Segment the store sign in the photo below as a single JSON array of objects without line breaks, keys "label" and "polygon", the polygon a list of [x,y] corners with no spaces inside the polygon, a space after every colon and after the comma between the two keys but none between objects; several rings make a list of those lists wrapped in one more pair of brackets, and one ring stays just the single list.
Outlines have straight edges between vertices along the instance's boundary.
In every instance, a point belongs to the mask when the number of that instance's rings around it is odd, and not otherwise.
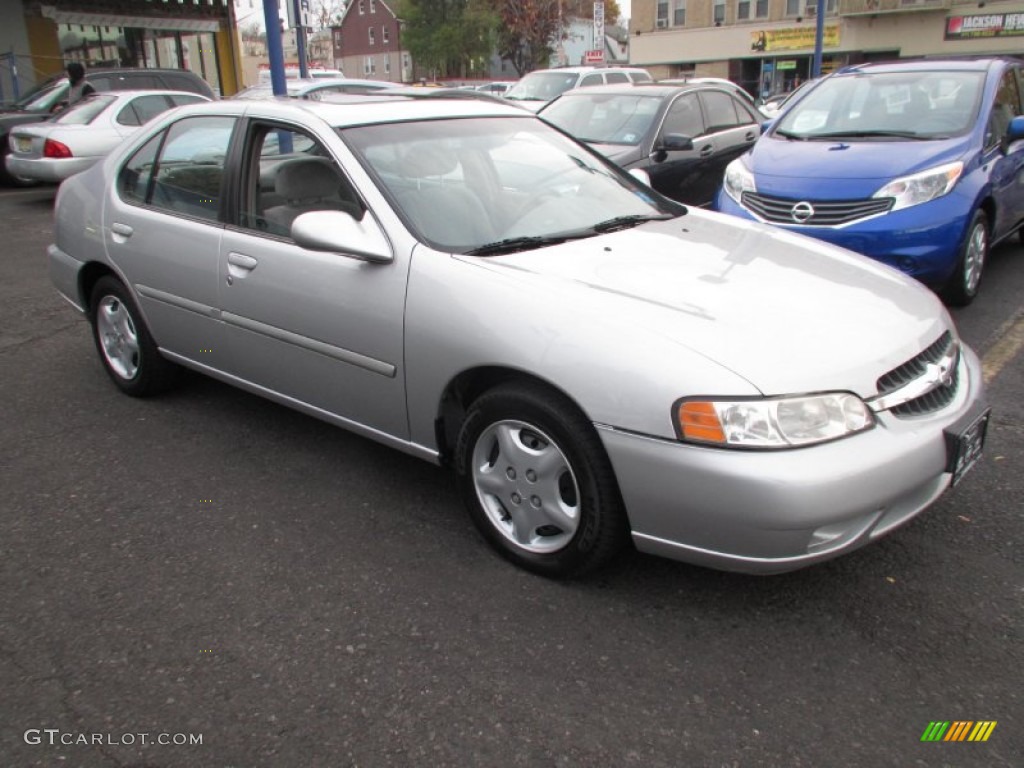
[{"label": "store sign", "polygon": [[585,51],[584,58],[584,62],[588,65],[603,64],[605,60],[605,50],[594,49]]},{"label": "store sign", "polygon": [[604,28],[605,24],[604,11],[604,2],[594,2],[593,7],[593,38],[594,48],[604,48]]},{"label": "store sign", "polygon": [[[774,29],[751,32],[751,51],[766,52],[801,49],[813,49],[815,45],[815,27],[805,26]],[[837,47],[840,43],[839,24],[826,24],[823,31],[823,47]]]},{"label": "store sign", "polygon": [[944,40],[961,40],[979,38],[986,38],[1016,36],[1024,36],[1024,13],[1008,13],[1004,14],[979,14],[964,16],[947,17]]},{"label": "store sign", "polygon": [[797,68],[797,64],[796,60],[782,60],[778,62],[778,68],[780,71],[785,70],[794,70]]}]

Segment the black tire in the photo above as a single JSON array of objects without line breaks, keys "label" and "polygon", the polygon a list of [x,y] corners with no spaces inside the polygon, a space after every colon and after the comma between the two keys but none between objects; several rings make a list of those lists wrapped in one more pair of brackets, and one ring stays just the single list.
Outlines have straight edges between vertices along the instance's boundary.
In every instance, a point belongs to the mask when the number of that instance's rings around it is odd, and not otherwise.
[{"label": "black tire", "polygon": [[941,295],[945,302],[952,306],[965,306],[970,304],[977,295],[984,268],[988,259],[990,244],[989,224],[985,212],[979,208],[973,215],[960,247],[959,256],[955,270],[941,291]]},{"label": "black tire", "polygon": [[161,356],[130,293],[120,281],[109,275],[98,280],[92,291],[90,302],[90,317],[93,338],[102,364],[113,382],[128,395],[140,397],[156,394],[172,386],[177,381],[178,367]]},{"label": "black tire", "polygon": [[9,136],[4,135],[0,141],[0,184],[15,187],[29,187],[36,186],[41,183],[37,180],[13,175],[6,169],[6,159],[10,151]]},{"label": "black tire", "polygon": [[610,462],[593,425],[569,400],[535,383],[516,383],[497,386],[472,402],[460,430],[455,451],[455,467],[462,496],[474,523],[488,542],[505,557],[525,569],[551,577],[570,579],[607,564],[627,540],[627,518]]}]

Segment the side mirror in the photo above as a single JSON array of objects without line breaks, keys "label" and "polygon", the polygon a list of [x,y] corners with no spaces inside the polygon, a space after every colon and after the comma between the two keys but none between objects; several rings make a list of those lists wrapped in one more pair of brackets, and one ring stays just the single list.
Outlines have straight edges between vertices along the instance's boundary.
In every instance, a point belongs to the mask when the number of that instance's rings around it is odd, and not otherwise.
[{"label": "side mirror", "polygon": [[654,151],[657,152],[680,151],[688,151],[693,149],[693,142],[691,138],[681,134],[669,133],[662,136],[660,140],[655,146]]},{"label": "side mirror", "polygon": [[373,217],[366,213],[359,222],[346,212],[333,210],[323,210],[303,213],[294,220],[291,227],[291,236],[297,245],[310,250],[332,252],[373,263],[383,264],[392,262],[394,257],[388,240]]},{"label": "side mirror", "polygon": [[1024,116],[1017,116],[1012,119],[1007,129],[1007,131],[1001,143],[1004,154],[1009,154],[1012,144],[1024,139]]}]

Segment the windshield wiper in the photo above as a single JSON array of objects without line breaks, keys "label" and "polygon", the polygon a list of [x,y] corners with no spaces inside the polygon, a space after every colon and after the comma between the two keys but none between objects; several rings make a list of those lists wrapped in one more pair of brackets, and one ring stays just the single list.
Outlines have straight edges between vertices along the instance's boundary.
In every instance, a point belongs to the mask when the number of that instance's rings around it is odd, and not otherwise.
[{"label": "windshield wiper", "polygon": [[648,221],[665,220],[675,218],[674,214],[660,214],[656,215],[627,215],[612,218],[594,225],[590,230],[600,233],[605,233],[633,227]]},{"label": "windshield wiper", "polygon": [[841,131],[813,134],[806,136],[809,140],[856,138],[871,138],[875,137],[888,138],[903,138],[917,140],[926,140],[933,137],[922,135],[912,131],[886,130],[858,130],[854,131]]},{"label": "windshield wiper", "polygon": [[554,236],[525,236],[508,238],[483,245],[465,252],[468,255],[495,255],[560,244],[570,239],[578,238],[579,236],[556,235]]}]

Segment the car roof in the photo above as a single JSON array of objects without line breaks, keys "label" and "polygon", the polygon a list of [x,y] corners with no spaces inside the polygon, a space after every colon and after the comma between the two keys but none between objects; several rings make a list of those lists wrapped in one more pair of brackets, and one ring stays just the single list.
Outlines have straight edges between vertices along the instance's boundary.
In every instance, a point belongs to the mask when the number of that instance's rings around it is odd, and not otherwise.
[{"label": "car roof", "polygon": [[241,116],[246,115],[280,119],[301,118],[302,113],[309,113],[332,126],[341,128],[382,123],[451,118],[496,117],[533,117],[532,113],[525,111],[520,107],[495,100],[468,98],[406,98],[390,96],[359,96],[347,101],[268,100],[226,100],[183,107],[177,114],[199,115],[203,114]]},{"label": "car roof", "polygon": [[641,83],[626,83],[592,86],[568,90],[555,99],[568,98],[582,98],[595,94],[618,95],[642,95],[660,97],[669,96],[683,92],[715,90],[723,92],[732,92],[729,88],[721,87],[720,84],[704,82],[672,84],[668,83],[645,82]]},{"label": "car roof", "polygon": [[897,61],[860,64],[842,68],[836,74],[866,73],[873,72],[881,73],[896,72],[923,72],[940,70],[953,71],[985,71],[994,64],[1009,63],[1011,59],[996,57],[984,57],[982,58],[937,58],[908,61]]}]

